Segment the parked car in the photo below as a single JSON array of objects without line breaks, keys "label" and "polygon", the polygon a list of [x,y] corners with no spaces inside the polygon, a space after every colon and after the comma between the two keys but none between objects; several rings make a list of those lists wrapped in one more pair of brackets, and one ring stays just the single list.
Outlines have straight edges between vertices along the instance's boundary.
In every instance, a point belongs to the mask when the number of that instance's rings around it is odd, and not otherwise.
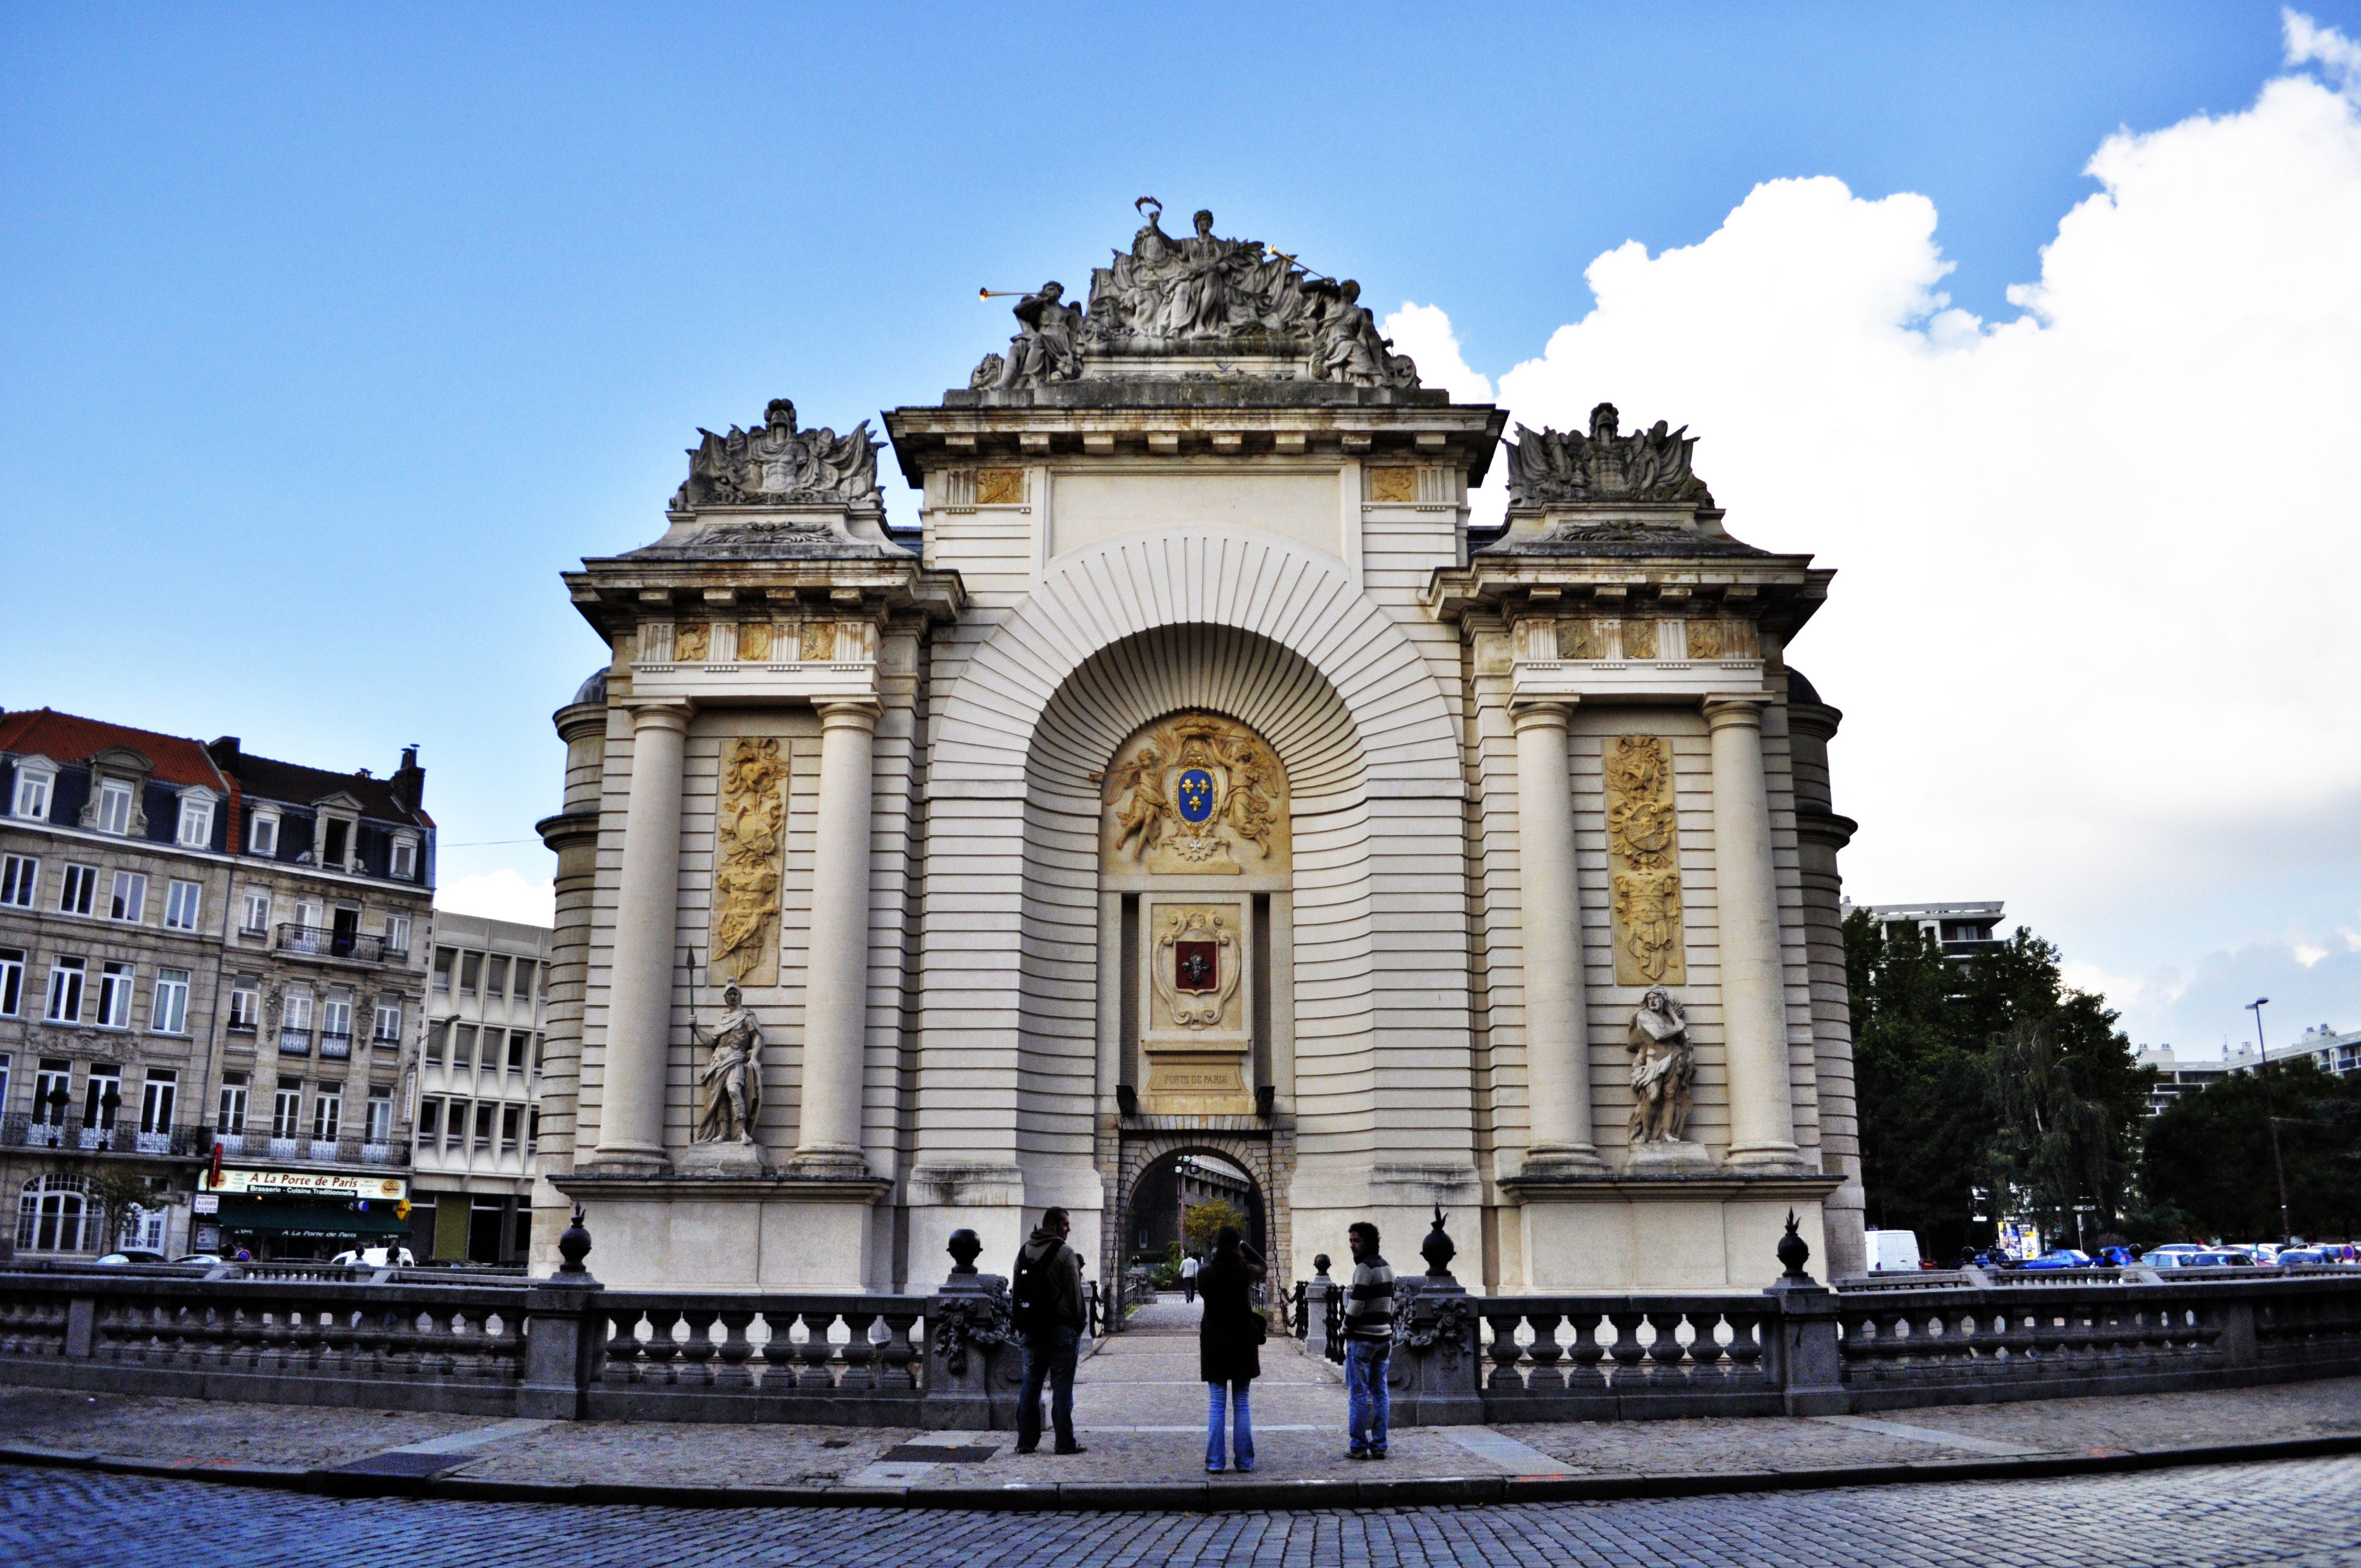
[{"label": "parked car", "polygon": [[226,1261],[220,1254],[196,1253],[181,1256],[172,1260],[177,1265],[198,1265],[209,1267],[221,1266]]},{"label": "parked car", "polygon": [[2304,1264],[2318,1264],[2329,1261],[2324,1249],[2303,1247],[2287,1247],[2279,1250],[2271,1260],[2275,1266],[2287,1266]]},{"label": "parked car", "polygon": [[95,1264],[103,1266],[116,1266],[162,1264],[168,1261],[162,1253],[145,1249],[126,1249],[106,1254],[94,1259]]},{"label": "parked car", "polygon": [[2087,1267],[2092,1266],[2092,1259],[2088,1255],[2074,1249],[2058,1248],[2020,1264],[2020,1267],[2028,1270],[2048,1270]]},{"label": "parked car", "polygon": [[2241,1250],[2232,1249],[2218,1249],[2183,1255],[2180,1267],[2256,1267],[2256,1261],[2252,1255]]},{"label": "parked car", "polygon": [[399,1249],[398,1258],[389,1262],[389,1246],[377,1246],[343,1252],[331,1260],[333,1264],[340,1266],[378,1267],[391,1266],[415,1266],[415,1259],[412,1250],[406,1246]]}]

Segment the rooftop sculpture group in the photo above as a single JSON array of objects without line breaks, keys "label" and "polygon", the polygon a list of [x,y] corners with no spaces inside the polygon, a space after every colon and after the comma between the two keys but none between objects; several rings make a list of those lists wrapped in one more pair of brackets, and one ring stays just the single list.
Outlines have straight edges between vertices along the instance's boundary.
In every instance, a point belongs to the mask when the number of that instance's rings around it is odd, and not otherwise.
[{"label": "rooftop sculpture group", "polygon": [[1359,284],[1322,277],[1261,242],[1218,237],[1210,210],[1195,213],[1191,236],[1176,240],[1160,229],[1161,203],[1144,197],[1137,203],[1146,219],[1127,252],[1115,252],[1110,266],[1094,269],[1086,309],[1065,302],[1063,285],[1054,280],[1026,295],[1013,310],[1020,327],[1006,356],[987,355],[970,380],[979,389],[1009,389],[1078,378],[1093,353],[1149,355],[1209,344],[1306,359],[1311,378],[1361,386],[1414,388],[1419,384],[1415,364],[1379,334],[1372,313],[1359,305]]},{"label": "rooftop sculpture group", "polygon": [[690,475],[674,499],[672,510],[685,512],[704,506],[746,506],[852,503],[874,496],[876,455],[867,420],[842,437],[828,427],[799,432],[794,402],[782,397],[769,402],[763,423],[749,431],[732,425],[726,436],[700,428],[701,444],[690,452]]},{"label": "rooftop sculpture group", "polygon": [[1625,435],[1619,433],[1620,416],[1614,404],[1602,402],[1592,411],[1589,433],[1533,430],[1520,424],[1509,451],[1509,485],[1511,505],[1585,500],[1671,501],[1712,506],[1711,495],[1690,467],[1696,439],[1659,420],[1652,428]]}]

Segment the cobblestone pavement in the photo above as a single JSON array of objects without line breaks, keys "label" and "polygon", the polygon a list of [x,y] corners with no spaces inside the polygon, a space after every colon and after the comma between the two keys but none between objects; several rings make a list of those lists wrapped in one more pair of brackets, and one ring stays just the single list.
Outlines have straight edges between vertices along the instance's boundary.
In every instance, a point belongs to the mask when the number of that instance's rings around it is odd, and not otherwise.
[{"label": "cobblestone pavement", "polygon": [[1680,1500],[1212,1515],[917,1513],[891,1510],[700,1510],[377,1499],[340,1501],[165,1480],[24,1469],[0,1473],[0,1562],[32,1564],[118,1560],[136,1535],[138,1560],[264,1565],[332,1563],[337,1568],[438,1564],[764,1564],[781,1567],[967,1568],[980,1563],[1148,1568],[1185,1564],[1520,1565],[1734,1563],[1754,1568],[1918,1565],[1973,1558],[2015,1568],[2352,1563],[2361,1552],[2361,1458],[2340,1458],[2072,1479],[1942,1484]]},{"label": "cobblestone pavement", "polygon": [[[598,1421],[501,1426],[489,1419],[71,1393],[0,1386],[0,1443],[196,1468],[231,1464],[320,1470],[422,1443],[468,1443],[449,1472],[462,1478],[533,1483],[618,1483],[694,1486],[1202,1482],[1203,1395],[1191,1335],[1119,1335],[1082,1366],[1076,1414],[1088,1453],[1016,1457],[1008,1434],[782,1425],[733,1426]],[[1383,1478],[1558,1475],[1609,1477],[1940,1462],[2013,1454],[2147,1451],[2361,1432],[2361,1378],[2248,1389],[1925,1409],[1861,1418],[1695,1420],[1398,1430]],[[1255,1393],[1259,1481],[1369,1477],[1373,1468],[1344,1459],[1342,1391],[1326,1364],[1274,1340]],[[987,1460],[886,1476],[873,1471],[888,1449],[913,1440],[991,1447]]]}]

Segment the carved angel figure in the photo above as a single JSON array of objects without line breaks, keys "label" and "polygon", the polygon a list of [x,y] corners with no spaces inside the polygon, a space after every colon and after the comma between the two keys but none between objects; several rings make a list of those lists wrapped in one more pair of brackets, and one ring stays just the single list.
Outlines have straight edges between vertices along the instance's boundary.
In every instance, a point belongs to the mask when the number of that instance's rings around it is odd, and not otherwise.
[{"label": "carved angel figure", "polygon": [[752,1128],[761,1105],[760,1025],[751,1011],[743,1007],[740,989],[733,983],[723,990],[724,1014],[709,1033],[691,1025],[692,1038],[711,1047],[699,1079],[702,1094],[699,1118],[693,1138],[697,1143],[730,1141],[752,1146]]},{"label": "carved angel figure", "polygon": [[1632,1058],[1631,1076],[1634,1102],[1630,1120],[1630,1140],[1634,1144],[1680,1142],[1690,1111],[1696,1063],[1682,1006],[1662,986],[1647,990],[1630,1026],[1627,1048]]},{"label": "carved angel figure", "polygon": [[1130,763],[1118,766],[1111,778],[1110,797],[1124,800],[1118,813],[1116,850],[1142,858],[1156,847],[1173,809],[1165,791],[1164,775],[1169,763],[1159,745],[1152,741],[1142,748]]}]

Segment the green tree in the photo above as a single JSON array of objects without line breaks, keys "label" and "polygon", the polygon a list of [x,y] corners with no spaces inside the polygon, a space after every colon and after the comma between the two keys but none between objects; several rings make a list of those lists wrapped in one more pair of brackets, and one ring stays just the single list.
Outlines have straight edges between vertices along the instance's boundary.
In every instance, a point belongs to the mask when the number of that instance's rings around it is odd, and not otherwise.
[{"label": "green tree", "polygon": [[1855,1041],[1856,1095],[1869,1221],[1883,1227],[1915,1231],[1927,1255],[1942,1258],[1991,1237],[1999,1211],[1978,1205],[1973,1190],[1985,1187],[2002,1209],[2030,1201],[2050,1234],[2072,1234],[2072,1207],[2089,1202],[2103,1230],[2124,1208],[2153,1069],[2141,1068],[2101,999],[2064,987],[2056,947],[2022,929],[2007,941],[1963,961],[1946,959],[1929,937],[1915,929],[1889,938],[1872,916],[1857,908],[1845,926]]},{"label": "green tree", "polygon": [[144,1208],[158,1201],[165,1190],[158,1179],[115,1164],[104,1164],[86,1180],[86,1201],[99,1221],[102,1250],[112,1250],[115,1245],[133,1208]]},{"label": "green tree", "polygon": [[1202,1255],[1210,1253],[1220,1230],[1224,1225],[1236,1226],[1242,1234],[1247,1229],[1247,1218],[1224,1199],[1214,1198],[1188,1207],[1184,1210],[1182,1229],[1185,1245],[1189,1253]]},{"label": "green tree", "polygon": [[[2281,1220],[2261,1081],[2255,1072],[2235,1073],[2175,1100],[2149,1126],[2141,1166],[2146,1199],[2178,1234],[2249,1241],[2279,1237]],[[2361,1080],[2325,1074],[2307,1057],[2268,1067],[2294,1233],[2310,1238],[2345,1240],[2361,1234]]]}]

